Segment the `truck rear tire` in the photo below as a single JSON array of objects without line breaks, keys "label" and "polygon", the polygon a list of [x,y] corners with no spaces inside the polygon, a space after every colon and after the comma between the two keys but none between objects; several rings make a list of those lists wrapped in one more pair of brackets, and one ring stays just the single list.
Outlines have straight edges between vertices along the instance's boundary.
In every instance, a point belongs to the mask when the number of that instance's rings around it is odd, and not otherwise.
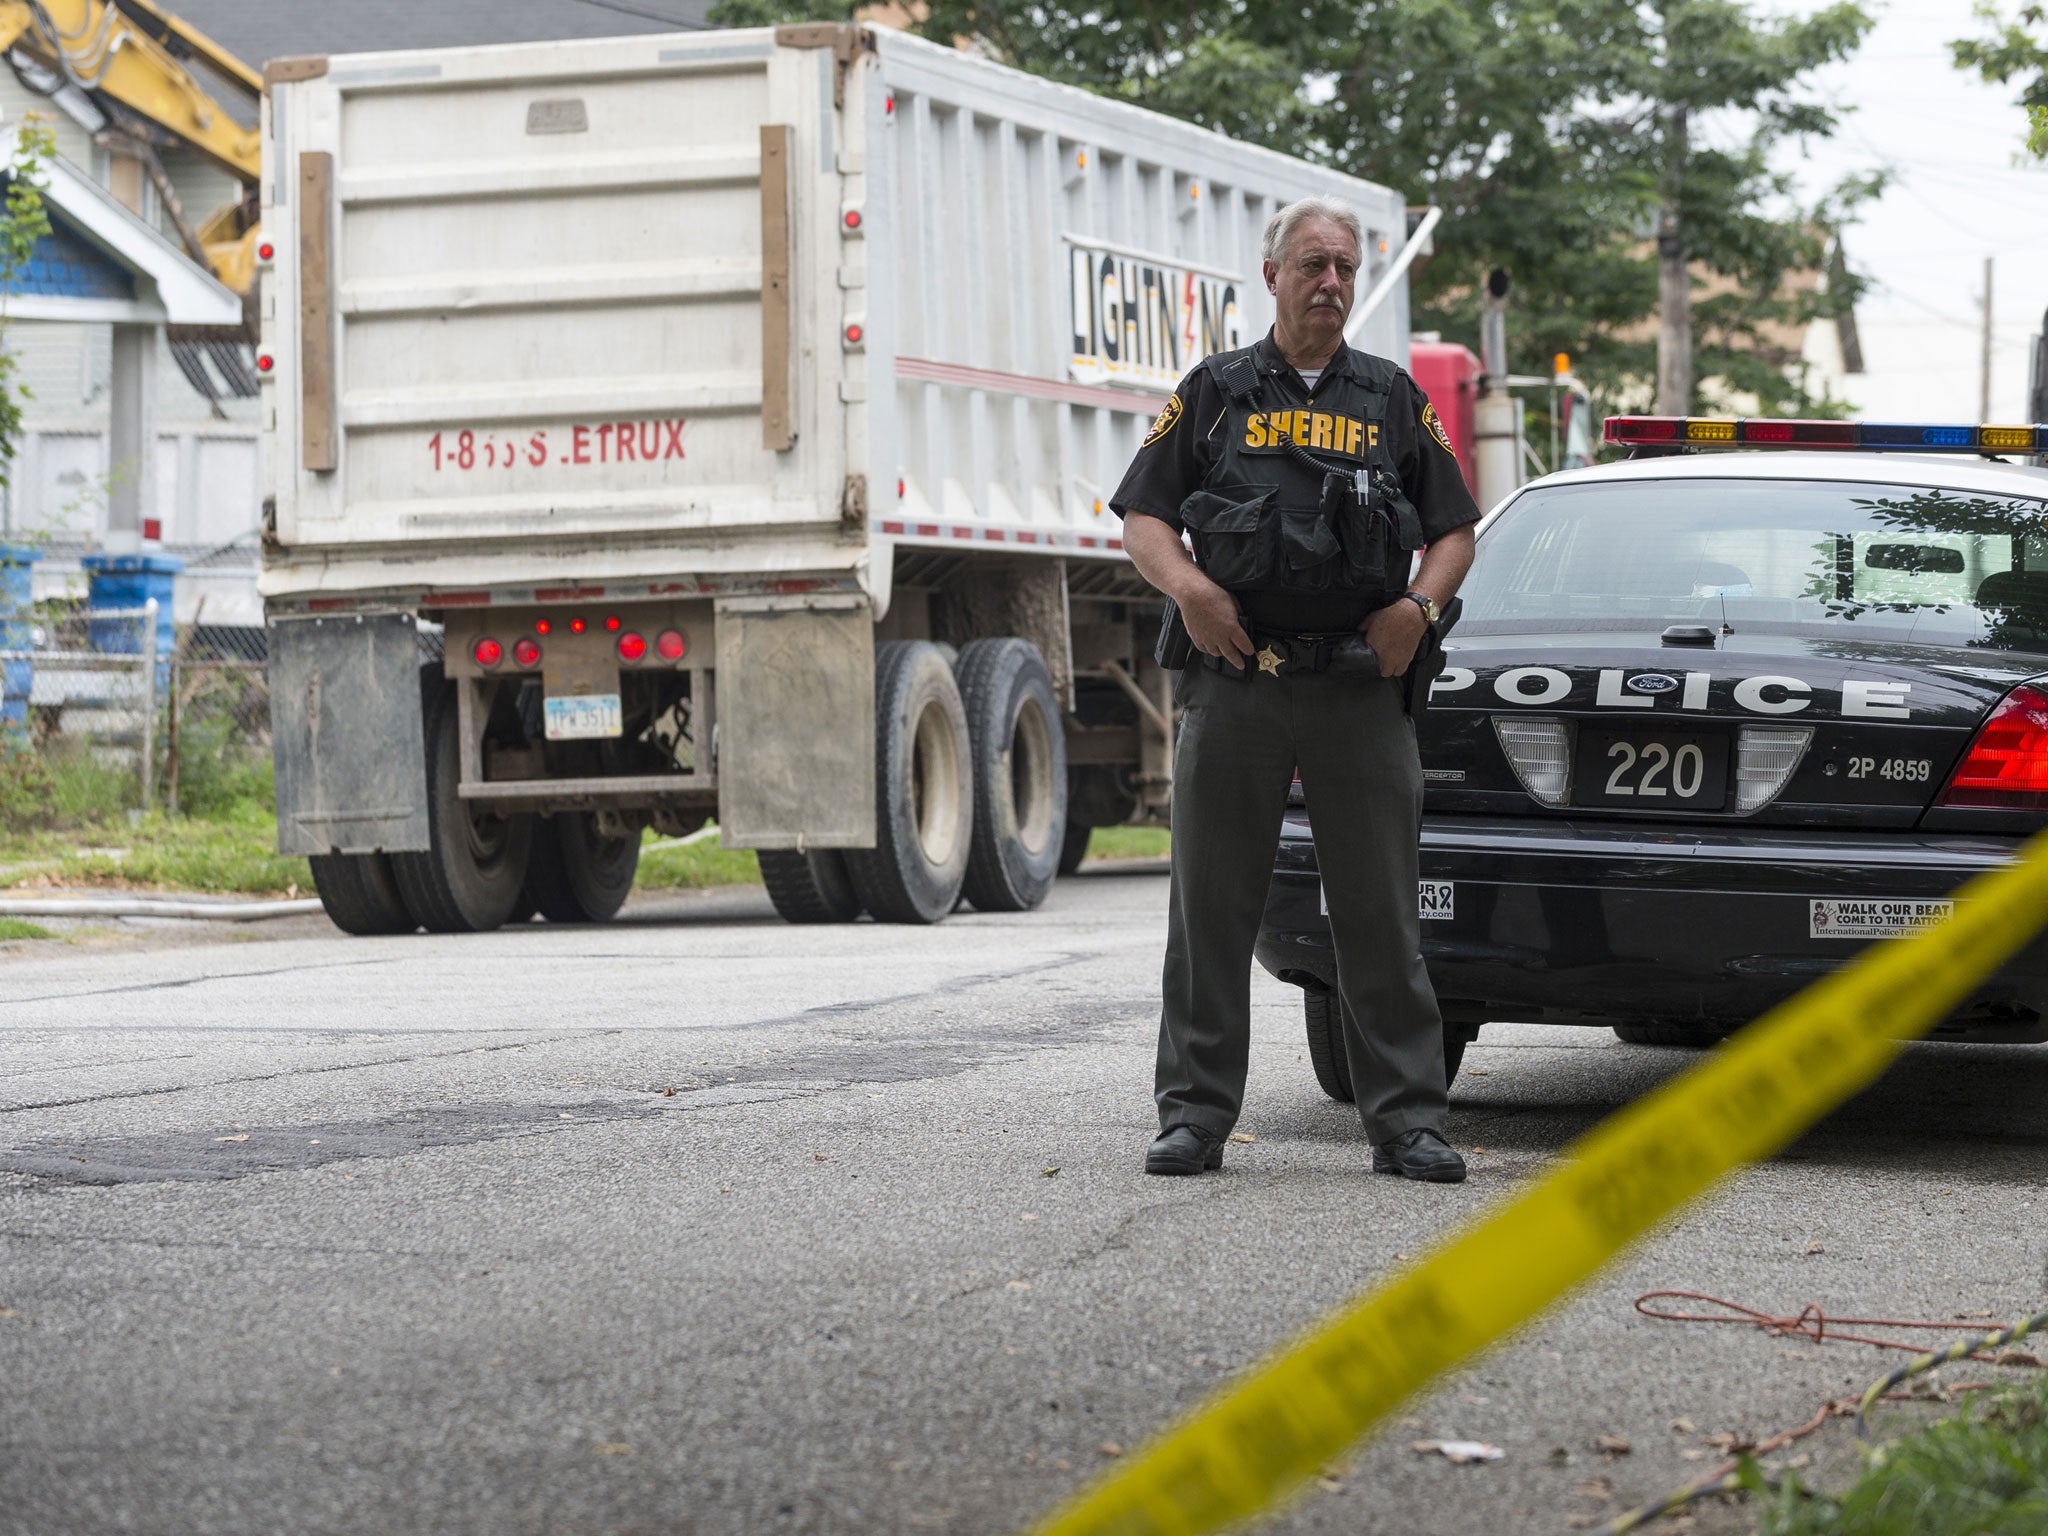
[{"label": "truck rear tire", "polygon": [[944,654],[928,641],[889,641],[876,649],[877,846],[847,851],[846,863],[862,905],[880,921],[929,924],[943,918],[958,903],[967,869],[974,819],[969,732],[960,692]]},{"label": "truck rear tire", "polygon": [[[1336,992],[1304,989],[1305,1026],[1311,1064],[1320,1087],[1331,1099],[1346,1103],[1356,1102],[1341,1023],[1341,1003]],[[1445,1057],[1446,1087],[1455,1082],[1466,1048],[1479,1032],[1476,1025],[1446,1021],[1442,1026]]]},{"label": "truck rear tire", "polygon": [[470,932],[491,930],[505,923],[520,903],[532,838],[532,815],[492,812],[463,802],[459,796],[459,750],[454,686],[440,681],[438,667],[423,674],[424,739],[430,845],[428,851],[393,854],[390,861],[406,906],[429,932]]},{"label": "truck rear tire", "polygon": [[981,911],[1025,911],[1042,904],[1057,874],[1065,841],[1067,777],[1063,734],[1049,670],[1034,644],[1018,637],[975,640],[962,649],[954,669],[968,719],[972,766],[973,828],[963,892],[970,903]]},{"label": "truck rear tire", "polygon": [[529,904],[551,923],[604,922],[615,916],[632,890],[642,842],[637,834],[614,838],[600,835],[593,813],[560,811],[540,822],[533,830],[521,906]]},{"label": "truck rear tire", "polygon": [[757,856],[766,889],[779,915],[791,923],[843,923],[855,921],[863,910],[844,856],[838,849],[801,852],[790,850],[762,850]]},{"label": "truck rear tire", "polygon": [[386,854],[318,854],[309,858],[314,885],[328,917],[344,932],[359,936],[410,934],[420,926],[407,908]]}]

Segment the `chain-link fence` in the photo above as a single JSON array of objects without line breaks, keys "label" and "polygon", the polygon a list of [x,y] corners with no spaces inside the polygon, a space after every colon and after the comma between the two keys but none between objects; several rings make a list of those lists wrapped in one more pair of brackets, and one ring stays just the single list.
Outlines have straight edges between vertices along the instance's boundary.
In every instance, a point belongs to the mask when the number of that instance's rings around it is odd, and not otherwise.
[{"label": "chain-link fence", "polygon": [[90,751],[99,759],[125,758],[133,763],[141,805],[152,801],[158,720],[157,697],[167,680],[162,644],[165,626],[154,599],[138,609],[93,609],[76,603],[46,602],[9,624],[9,649],[0,652],[0,717],[47,748],[60,742]]},{"label": "chain-link fence", "polygon": [[94,608],[76,599],[56,599],[16,610],[0,628],[0,729],[14,745],[128,778],[117,797],[134,808],[197,809],[248,794],[268,763],[267,632],[252,626],[173,625],[155,601],[133,609]]},{"label": "chain-link fence", "polygon": [[170,664],[165,701],[166,754],[163,769],[163,805],[172,813],[188,807],[202,808],[223,796],[228,781],[268,756],[270,733],[266,630],[247,627],[196,625],[180,628]]}]

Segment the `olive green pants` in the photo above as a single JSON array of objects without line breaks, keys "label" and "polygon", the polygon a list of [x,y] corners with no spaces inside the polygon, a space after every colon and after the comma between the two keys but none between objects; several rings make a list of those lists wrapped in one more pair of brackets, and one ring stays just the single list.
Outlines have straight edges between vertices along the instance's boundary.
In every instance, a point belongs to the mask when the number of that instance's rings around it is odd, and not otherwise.
[{"label": "olive green pants", "polygon": [[1413,723],[1402,708],[1399,679],[1224,672],[1202,665],[1198,656],[1175,685],[1183,716],[1175,749],[1169,921],[1155,1090],[1162,1130],[1186,1123],[1218,1137],[1229,1134],[1240,1112],[1249,1061],[1249,972],[1274,865],[1288,788],[1298,765],[1311,814],[1346,1016],[1346,1048],[1359,1112],[1369,1139],[1379,1143],[1416,1127],[1440,1128],[1447,1108],[1441,1019],[1421,955],[1417,896],[1421,781]]}]

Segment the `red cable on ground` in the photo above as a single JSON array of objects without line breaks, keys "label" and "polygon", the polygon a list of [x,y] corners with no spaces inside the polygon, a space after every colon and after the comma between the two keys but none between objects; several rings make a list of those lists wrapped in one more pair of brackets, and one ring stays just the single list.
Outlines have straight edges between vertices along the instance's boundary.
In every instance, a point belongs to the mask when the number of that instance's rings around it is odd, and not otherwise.
[{"label": "red cable on ground", "polygon": [[[1952,1334],[1959,1331],[1958,1322],[1862,1317],[1829,1318],[1818,1305],[1810,1303],[1795,1315],[1777,1316],[1705,1293],[1676,1290],[1658,1290],[1640,1294],[1633,1305],[1640,1314],[1657,1320],[1754,1326],[1776,1336],[1796,1335],[1821,1343],[1833,1340],[1921,1354],[1928,1347],[1920,1343],[1880,1338],[1839,1331],[1843,1325],[1939,1331]],[[1667,1298],[1695,1301],[1724,1309],[1725,1315],[1657,1309],[1646,1303]]]}]

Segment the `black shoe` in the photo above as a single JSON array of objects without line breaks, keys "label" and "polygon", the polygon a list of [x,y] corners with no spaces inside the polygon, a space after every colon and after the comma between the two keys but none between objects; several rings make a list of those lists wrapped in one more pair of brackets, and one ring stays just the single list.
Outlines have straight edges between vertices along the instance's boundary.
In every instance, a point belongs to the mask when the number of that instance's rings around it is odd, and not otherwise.
[{"label": "black shoe", "polygon": [[1460,1155],[1448,1145],[1440,1133],[1433,1128],[1419,1127],[1408,1131],[1386,1142],[1376,1144],[1373,1149],[1372,1166],[1374,1172],[1394,1173],[1413,1180],[1447,1183],[1463,1182],[1466,1177],[1466,1167]]},{"label": "black shoe", "polygon": [[1219,1168],[1223,1158],[1223,1142],[1192,1126],[1183,1123],[1163,1133],[1151,1144],[1146,1157],[1145,1170],[1147,1174],[1179,1176],[1194,1175]]}]

